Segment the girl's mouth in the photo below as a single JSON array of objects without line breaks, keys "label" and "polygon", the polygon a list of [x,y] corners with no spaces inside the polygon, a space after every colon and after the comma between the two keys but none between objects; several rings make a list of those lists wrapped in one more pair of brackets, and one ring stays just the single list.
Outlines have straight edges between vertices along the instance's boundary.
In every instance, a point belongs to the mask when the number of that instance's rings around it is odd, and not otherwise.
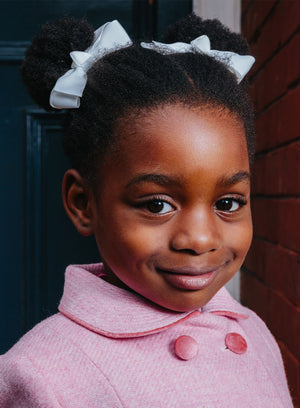
[{"label": "girl's mouth", "polygon": [[158,271],[164,278],[168,283],[175,287],[179,289],[186,290],[198,290],[203,289],[211,284],[217,275],[223,265],[217,267],[204,269],[201,271],[193,270],[189,270],[186,268],[175,270],[168,271],[166,270],[158,269]]}]

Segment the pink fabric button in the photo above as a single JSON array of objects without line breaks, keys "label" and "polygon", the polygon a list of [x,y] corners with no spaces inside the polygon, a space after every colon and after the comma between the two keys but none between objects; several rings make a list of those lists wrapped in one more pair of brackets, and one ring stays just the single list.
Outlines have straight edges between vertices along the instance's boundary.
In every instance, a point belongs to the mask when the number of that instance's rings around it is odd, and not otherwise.
[{"label": "pink fabric button", "polygon": [[243,336],[237,333],[231,332],[233,333],[228,333],[225,338],[225,343],[228,348],[228,349],[237,354],[242,354],[246,352],[247,348],[247,343]]},{"label": "pink fabric button", "polygon": [[184,360],[188,360],[193,358],[197,355],[198,351],[198,345],[196,341],[191,336],[183,335],[179,337],[178,337],[174,344],[175,354],[180,358]]}]

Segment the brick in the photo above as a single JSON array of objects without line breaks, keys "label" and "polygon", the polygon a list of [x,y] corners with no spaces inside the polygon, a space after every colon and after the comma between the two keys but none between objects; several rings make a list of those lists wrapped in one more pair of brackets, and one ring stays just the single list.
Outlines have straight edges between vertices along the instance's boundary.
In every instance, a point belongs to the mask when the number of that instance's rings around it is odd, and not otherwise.
[{"label": "brick", "polygon": [[298,87],[288,92],[288,93],[281,101],[280,105],[280,109],[278,117],[278,125],[279,125],[277,137],[276,141],[276,145],[290,141],[300,136],[299,114],[300,108],[300,85]]},{"label": "brick", "polygon": [[298,397],[293,397],[293,407],[296,408],[300,408],[300,398]]},{"label": "brick", "polygon": [[278,33],[281,37],[281,43],[285,42],[290,36],[291,34],[295,32],[300,25],[300,2],[297,0],[280,0],[278,8],[278,13],[280,20],[281,29],[280,29]]},{"label": "brick", "polygon": [[279,224],[277,240],[285,247],[300,252],[300,227],[299,229],[300,221],[300,199],[290,199],[286,200],[279,201],[278,210],[278,226]]},{"label": "brick", "polygon": [[275,209],[274,200],[266,198],[256,199],[255,196],[252,200],[252,207],[253,229],[254,237],[256,237],[278,244],[276,240],[277,235],[277,222],[272,220],[276,220],[277,210],[277,204]]},{"label": "brick", "polygon": [[252,1],[253,0],[242,0],[241,7],[242,5],[242,14],[245,15],[245,13],[247,10],[249,6]]},{"label": "brick", "polygon": [[253,239],[250,249],[245,260],[244,264],[249,271],[250,271],[261,280],[265,282],[267,281],[266,276],[266,264],[265,266],[267,249],[266,246],[273,245],[256,239]]},{"label": "brick", "polygon": [[254,311],[265,321],[267,320],[267,310],[266,305],[268,302],[268,297],[269,291],[268,287],[263,284],[259,281],[253,276],[246,272],[242,271],[241,276],[241,297],[242,303]]},{"label": "brick", "polygon": [[[300,2],[288,0],[281,0],[277,5],[274,11],[261,30],[261,34],[257,37],[256,41],[251,44],[251,47],[253,54],[256,58],[256,63],[252,72],[252,74],[262,66],[264,62],[270,58],[278,48],[280,48],[295,31],[300,24]],[[270,2],[262,2],[267,4]]]},{"label": "brick", "polygon": [[[267,284],[275,289],[279,293],[283,294],[288,300],[296,306],[300,307],[300,254],[289,250],[280,246],[276,246],[276,256],[273,252],[267,254],[266,268]],[[272,259],[273,255],[275,259]]]},{"label": "brick", "polygon": [[285,143],[300,137],[300,123],[299,119],[300,103],[300,85],[294,89],[290,91],[281,99],[275,103],[260,115],[256,121],[257,144],[256,151],[259,152],[273,148],[283,143]]},{"label": "brick", "polygon": [[253,194],[278,195],[300,195],[300,140],[289,145],[266,154],[257,159],[253,165],[252,174],[252,190]]},{"label": "brick", "polygon": [[266,303],[266,308],[268,309],[266,313],[267,317],[266,318],[266,322],[269,328],[278,341],[285,342],[285,332],[284,334],[285,326],[285,321],[287,320],[288,314],[287,308],[285,306],[285,302],[283,305],[280,297],[278,301],[278,295],[274,294],[274,292],[270,291],[269,296],[268,303]]},{"label": "brick", "polygon": [[299,51],[300,47],[300,33],[293,37],[283,49],[277,54],[274,57],[264,68],[258,75],[254,82],[255,89],[254,102],[256,108],[256,112],[260,113],[265,107],[285,93],[289,85],[298,80],[300,76],[300,55]]},{"label": "brick", "polygon": [[278,250],[278,246],[268,242],[255,239],[254,239],[245,261],[246,268],[271,288],[277,290],[283,290],[284,270],[278,267],[279,263],[279,259],[280,255]]},{"label": "brick", "polygon": [[284,248],[279,245],[275,245],[266,241],[254,239],[249,252],[244,263],[247,269],[256,277],[264,282],[268,287],[285,296],[290,301],[297,306],[300,306],[300,254],[298,253]]},{"label": "brick", "polygon": [[260,27],[263,22],[273,7],[277,0],[257,1],[257,0],[252,3],[250,8],[248,9],[247,16],[244,21],[242,28],[243,34],[248,40],[251,44],[251,40],[255,33]]},{"label": "brick", "polygon": [[279,263],[282,271],[281,273],[285,276],[284,283],[284,292],[287,298],[293,303],[300,308],[300,254],[281,248],[279,255],[279,259],[280,259]]},{"label": "brick", "polygon": [[287,199],[263,198],[255,199],[254,197],[252,203],[254,230],[254,236],[260,237],[276,244],[279,244],[292,250],[300,252],[300,199],[295,198]]},{"label": "brick", "polygon": [[288,382],[289,387],[294,404],[295,407],[300,401],[300,363],[282,342],[278,342],[282,355]]},{"label": "brick", "polygon": [[281,295],[271,290],[269,291],[268,304],[266,301],[267,313],[267,324],[272,332],[278,340],[284,343],[295,357],[296,359],[300,359],[299,337],[300,329],[300,309],[289,302]]}]

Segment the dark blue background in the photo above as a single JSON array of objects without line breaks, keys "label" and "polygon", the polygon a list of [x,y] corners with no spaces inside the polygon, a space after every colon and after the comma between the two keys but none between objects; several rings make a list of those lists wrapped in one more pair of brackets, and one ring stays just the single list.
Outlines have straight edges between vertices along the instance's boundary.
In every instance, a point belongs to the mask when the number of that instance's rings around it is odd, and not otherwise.
[{"label": "dark blue background", "polygon": [[158,39],[166,26],[189,13],[192,7],[191,0],[76,0],[41,0],[37,1],[19,0],[1,1],[0,16],[0,160],[0,219],[1,223],[0,246],[1,271],[0,278],[0,305],[1,309],[0,330],[0,353],[4,352],[16,342],[21,335],[39,321],[57,311],[57,307],[62,293],[65,267],[71,263],[88,263],[100,260],[93,238],[83,238],[77,233],[65,214],[61,199],[61,181],[68,164],[61,147],[61,126],[62,114],[47,113],[36,107],[29,97],[20,79],[19,68],[26,48],[42,23],[56,19],[66,14],[76,17],[85,17],[97,28],[106,22],[117,18],[130,35],[134,38]]}]

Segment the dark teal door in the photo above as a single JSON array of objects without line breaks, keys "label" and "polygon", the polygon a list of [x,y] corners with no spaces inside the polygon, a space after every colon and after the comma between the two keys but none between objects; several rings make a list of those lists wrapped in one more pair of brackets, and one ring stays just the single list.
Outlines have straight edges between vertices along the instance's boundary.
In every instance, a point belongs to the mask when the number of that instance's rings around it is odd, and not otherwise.
[{"label": "dark teal door", "polygon": [[97,28],[106,22],[117,18],[133,38],[159,38],[166,25],[182,17],[191,11],[191,0],[1,0],[0,23],[0,160],[0,218],[1,222],[0,247],[1,270],[0,277],[0,354],[4,352],[26,331],[39,321],[55,312],[62,293],[65,267],[71,263],[87,263],[99,261],[99,256],[93,238],[84,238],[78,235],[65,214],[61,201],[61,181],[68,164],[61,147],[61,122],[63,114],[55,113],[47,113],[34,105],[21,82],[18,70],[28,43],[41,24],[68,14],[75,17],[85,17]]}]

